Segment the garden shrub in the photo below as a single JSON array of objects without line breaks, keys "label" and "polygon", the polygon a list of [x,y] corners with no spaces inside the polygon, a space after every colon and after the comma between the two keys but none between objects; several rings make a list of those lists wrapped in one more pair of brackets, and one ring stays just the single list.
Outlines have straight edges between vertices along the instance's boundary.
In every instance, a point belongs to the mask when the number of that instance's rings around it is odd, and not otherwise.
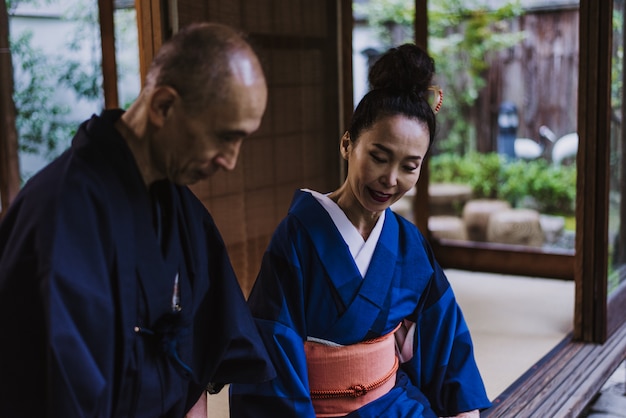
[{"label": "garden shrub", "polygon": [[531,206],[543,213],[565,215],[573,215],[575,209],[576,187],[576,171],[575,166],[559,166],[551,164],[542,159],[530,161],[514,160],[507,159],[496,153],[479,153],[475,152],[463,156],[447,153],[432,156],[429,162],[430,172],[430,182],[460,183],[469,185],[472,189],[475,198],[496,198],[508,201],[512,207],[527,207]]}]

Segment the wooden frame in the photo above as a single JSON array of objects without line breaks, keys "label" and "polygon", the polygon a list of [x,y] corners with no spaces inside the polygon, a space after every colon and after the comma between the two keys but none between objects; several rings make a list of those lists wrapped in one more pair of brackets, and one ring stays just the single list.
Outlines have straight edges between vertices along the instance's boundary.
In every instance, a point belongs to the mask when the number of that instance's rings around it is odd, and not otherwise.
[{"label": "wooden frame", "polygon": [[135,0],[135,5],[137,16],[139,49],[140,77],[143,83],[149,66],[156,52],[160,47],[164,39],[164,29],[163,25],[164,13],[161,0]]},{"label": "wooden frame", "polygon": [[541,251],[525,246],[501,246],[485,243],[463,242],[448,240],[432,241],[433,249],[437,255],[438,262],[443,266],[451,266],[455,268],[472,271],[480,271],[503,274],[520,275],[520,270],[532,277],[550,278],[564,280],[574,280],[575,270],[574,258],[570,251]]},{"label": "wooden frame", "polygon": [[577,187],[576,293],[574,338],[590,342],[603,342],[607,336],[607,296],[608,224],[607,204],[608,200],[608,167],[609,149],[611,60],[612,16],[612,1],[602,2],[583,0],[580,6],[580,39],[579,120],[579,133],[580,139],[577,163],[578,170]]},{"label": "wooden frame", "polygon": [[[573,251],[548,252],[536,249],[507,245],[490,243],[464,242],[448,240],[437,240],[428,235],[438,262],[445,268],[454,268],[477,271],[569,280],[575,280],[574,268],[575,262]],[[420,230],[428,233],[428,219],[430,215],[428,204],[429,199],[428,190],[428,166],[427,162],[422,170],[414,200],[413,209],[413,217]],[[427,1],[416,0],[415,32],[417,45],[427,45],[428,10]]]},{"label": "wooden frame", "polygon": [[117,83],[117,70],[115,46],[114,4],[113,0],[99,0],[98,2],[102,57],[102,65],[103,85],[105,104],[105,108],[109,109],[119,107],[119,101]]},{"label": "wooden frame", "polygon": [[[597,2],[593,0],[580,0],[580,61],[578,122],[580,140],[578,157],[576,255],[536,253],[532,251],[508,251],[493,246],[465,245],[450,241],[432,242],[437,258],[444,265],[482,271],[522,274],[575,280],[576,292],[574,331],[492,402],[493,407],[481,413],[481,417],[540,416],[578,416],[592,400],[605,382],[626,357],[626,318],[622,308],[626,303],[626,282],[622,284],[607,301],[608,221],[607,217],[611,63],[612,2]],[[415,202],[415,217],[421,225],[427,224],[428,213],[427,200],[422,197]],[[416,23],[427,15],[427,1],[416,1]],[[425,31],[416,31],[417,43],[426,44]]]},{"label": "wooden frame", "polygon": [[13,99],[13,74],[12,59],[8,42],[9,38],[8,11],[4,4],[0,9],[0,126],[0,220],[20,189],[20,181],[18,151],[18,141],[15,122],[16,118],[16,111]]},{"label": "wooden frame", "polygon": [[[612,2],[599,3],[588,0],[582,0],[580,7],[580,52],[578,121],[580,141],[577,164],[578,169],[577,186],[577,215],[576,252],[548,252],[525,248],[484,243],[469,243],[447,240],[431,240],[437,259],[444,268],[459,268],[469,270],[571,280],[576,281],[576,307],[574,315],[574,340],[601,343],[626,320],[623,313],[617,310],[618,302],[626,300],[626,290],[619,289],[612,298],[615,302],[609,304],[607,300],[607,268],[608,250],[605,245],[591,245],[608,242],[608,217],[607,213],[609,150],[612,14]],[[428,214],[427,174],[419,182],[414,207],[414,217],[422,230],[427,231]],[[416,1],[416,43],[427,44],[426,32],[427,1]]]}]

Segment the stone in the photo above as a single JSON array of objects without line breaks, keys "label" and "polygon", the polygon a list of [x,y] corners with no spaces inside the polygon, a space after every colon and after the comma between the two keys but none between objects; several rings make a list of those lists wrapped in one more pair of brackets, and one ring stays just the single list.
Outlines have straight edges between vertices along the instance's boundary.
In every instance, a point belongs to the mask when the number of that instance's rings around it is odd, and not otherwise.
[{"label": "stone", "polygon": [[463,220],[459,217],[444,215],[439,215],[437,216],[430,216],[428,222],[428,228],[433,237],[437,239],[467,240],[467,233]]},{"label": "stone", "polygon": [[487,240],[490,242],[537,247],[541,247],[544,242],[544,235],[541,226],[539,213],[531,209],[510,209],[492,213],[489,219],[487,229]]},{"label": "stone", "polygon": [[472,198],[472,190],[470,186],[465,184],[445,183],[434,183],[429,185],[429,211],[431,216],[446,215],[459,216],[465,203]]},{"label": "stone", "polygon": [[466,227],[468,240],[483,242],[487,241],[487,227],[491,214],[497,212],[510,209],[511,205],[506,201],[494,199],[475,199],[467,202],[463,208],[462,217]]},{"label": "stone", "polygon": [[594,417],[626,418],[626,396],[603,392],[593,404],[590,411],[589,418]]},{"label": "stone", "polygon": [[546,244],[555,244],[559,239],[562,235],[565,227],[565,218],[561,216],[548,215],[542,214],[540,217],[540,221],[541,227],[543,231]]}]

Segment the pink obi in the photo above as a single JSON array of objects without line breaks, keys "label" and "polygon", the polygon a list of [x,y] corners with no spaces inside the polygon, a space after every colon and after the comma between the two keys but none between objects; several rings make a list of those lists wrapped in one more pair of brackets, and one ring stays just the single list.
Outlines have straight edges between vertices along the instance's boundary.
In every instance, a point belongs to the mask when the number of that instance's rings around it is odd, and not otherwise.
[{"label": "pink obi", "polygon": [[313,406],[317,417],[336,417],[343,416],[386,394],[394,387],[396,379],[396,372],[399,364],[395,348],[394,331],[377,338],[346,346],[332,346],[310,341],[305,342],[305,352],[307,361],[310,391]]}]

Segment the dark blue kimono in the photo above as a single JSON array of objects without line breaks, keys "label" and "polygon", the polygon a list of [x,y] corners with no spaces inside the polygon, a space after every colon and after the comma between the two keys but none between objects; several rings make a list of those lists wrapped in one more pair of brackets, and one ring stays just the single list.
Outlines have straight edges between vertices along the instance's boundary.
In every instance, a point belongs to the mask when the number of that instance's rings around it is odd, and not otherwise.
[{"label": "dark blue kimono", "polygon": [[387,209],[383,228],[366,275],[362,277],[346,244],[328,213],[310,193],[298,190],[287,217],[278,227],[264,256],[261,269],[248,302],[270,352],[278,377],[272,381],[260,384],[231,385],[231,418],[261,417],[302,418],[315,416],[310,399],[304,344],[308,336],[348,345],[387,334],[405,320],[415,323],[412,358],[402,363],[396,377],[396,385],[389,393],[351,413],[348,417],[421,417],[452,416],[465,411],[486,408],[490,406],[475,360],[469,331],[444,273],[435,260],[428,244],[415,226]]},{"label": "dark blue kimono", "polygon": [[[147,191],[130,151],[113,126],[122,111],[108,111],[81,124],[70,149],[31,179],[19,194],[0,225],[0,416],[13,418],[138,417],[183,417],[199,398],[208,383],[255,382],[273,378],[274,372],[241,292],[220,235],[209,213],[188,188],[161,181]],[[152,217],[153,207],[159,208],[158,216]]]}]

